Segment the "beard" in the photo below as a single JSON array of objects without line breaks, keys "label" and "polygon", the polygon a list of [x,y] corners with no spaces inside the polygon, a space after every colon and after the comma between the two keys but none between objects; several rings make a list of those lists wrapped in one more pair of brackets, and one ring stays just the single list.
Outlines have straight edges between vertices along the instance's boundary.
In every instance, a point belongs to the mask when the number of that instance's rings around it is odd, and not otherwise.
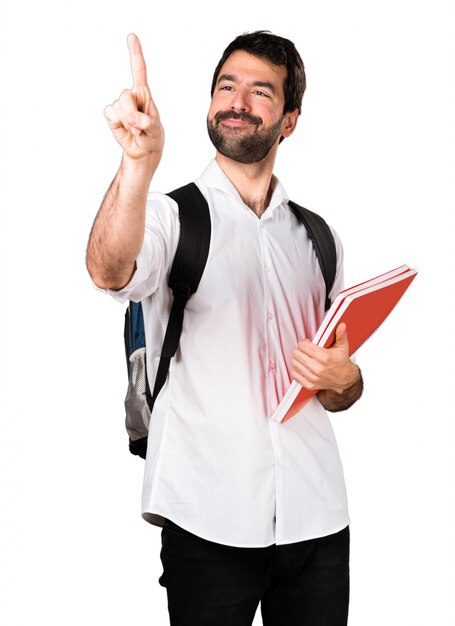
[{"label": "beard", "polygon": [[[262,119],[246,113],[237,113],[233,111],[217,112],[212,121],[207,118],[207,126],[209,137],[217,151],[227,157],[244,164],[256,163],[265,158],[281,133],[281,127],[284,115],[272,126],[268,128],[261,128]],[[253,124],[253,130],[249,127],[240,128],[221,126],[221,122],[227,119],[239,119]]]}]

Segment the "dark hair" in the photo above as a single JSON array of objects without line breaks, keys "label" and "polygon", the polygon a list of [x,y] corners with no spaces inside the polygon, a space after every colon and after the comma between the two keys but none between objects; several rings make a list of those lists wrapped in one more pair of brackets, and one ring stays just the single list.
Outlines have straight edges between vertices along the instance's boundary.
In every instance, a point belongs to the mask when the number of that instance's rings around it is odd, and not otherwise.
[{"label": "dark hair", "polygon": [[271,34],[270,31],[261,30],[250,33],[244,33],[232,41],[225,50],[214,72],[211,89],[211,97],[214,91],[220,70],[230,55],[237,50],[242,50],[268,61],[276,65],[287,66],[287,75],[284,85],[285,104],[283,113],[289,112],[298,108],[300,114],[303,95],[306,87],[306,80],[303,62],[295,46],[290,40]]}]

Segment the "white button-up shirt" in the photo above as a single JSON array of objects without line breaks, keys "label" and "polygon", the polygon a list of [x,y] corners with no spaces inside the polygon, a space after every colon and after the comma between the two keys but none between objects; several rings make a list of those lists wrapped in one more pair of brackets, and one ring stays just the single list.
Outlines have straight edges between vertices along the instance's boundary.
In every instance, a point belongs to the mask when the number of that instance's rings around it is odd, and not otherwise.
[{"label": "white button-up shirt", "polygon": [[[282,425],[269,419],[289,385],[292,353],[300,339],[313,337],[324,315],[325,285],[315,253],[306,231],[291,212],[284,189],[275,177],[272,201],[260,219],[252,212],[214,159],[196,184],[208,201],[212,225],[210,252],[198,290],[187,303],[179,349],[171,362],[169,376],[155,404],[150,424],[142,503],[143,518],[161,527],[165,517],[202,538],[231,546],[260,547],[296,542],[337,532],[349,523],[344,477],[334,435],[327,413],[315,397],[300,413]],[[144,242],[137,261],[137,269],[129,284],[119,292],[109,291],[118,301],[142,300],[147,342],[147,366],[152,390],[171,304],[167,278],[176,250],[179,233],[178,206],[166,195],[149,191]],[[342,289],[342,248],[335,232],[338,266],[332,297]]]}]

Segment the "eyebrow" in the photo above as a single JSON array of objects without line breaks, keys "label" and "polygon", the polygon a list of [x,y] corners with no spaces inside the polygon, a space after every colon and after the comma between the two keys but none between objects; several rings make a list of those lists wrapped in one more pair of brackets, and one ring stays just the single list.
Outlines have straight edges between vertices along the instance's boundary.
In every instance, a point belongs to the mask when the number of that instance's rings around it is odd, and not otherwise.
[{"label": "eyebrow", "polygon": [[[255,81],[251,84],[254,86],[267,88],[275,94],[276,94],[276,90],[273,84],[267,81]],[[237,76],[230,74],[223,74],[218,78],[217,83],[218,83],[224,80],[236,83],[238,82]]]}]

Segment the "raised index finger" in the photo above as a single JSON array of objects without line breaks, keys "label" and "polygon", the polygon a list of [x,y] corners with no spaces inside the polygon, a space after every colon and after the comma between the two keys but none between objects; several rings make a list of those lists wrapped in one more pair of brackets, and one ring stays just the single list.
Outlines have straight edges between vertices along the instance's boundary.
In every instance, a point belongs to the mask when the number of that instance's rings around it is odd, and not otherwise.
[{"label": "raised index finger", "polygon": [[134,33],[129,33],[127,41],[130,54],[130,59],[133,78],[134,83],[134,87],[141,86],[147,86],[146,66],[142,51],[141,45],[138,38]]}]

